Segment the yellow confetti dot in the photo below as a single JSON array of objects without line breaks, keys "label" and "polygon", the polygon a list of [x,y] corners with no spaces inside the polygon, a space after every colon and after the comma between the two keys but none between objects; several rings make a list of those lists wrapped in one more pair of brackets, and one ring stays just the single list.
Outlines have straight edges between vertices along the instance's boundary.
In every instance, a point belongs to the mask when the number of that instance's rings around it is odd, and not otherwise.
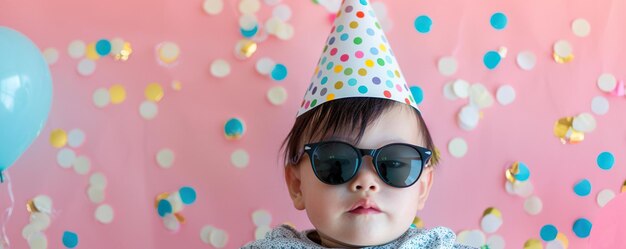
[{"label": "yellow confetti dot", "polygon": [[151,83],[146,87],[145,92],[145,96],[147,100],[150,100],[154,102],[158,102],[163,98],[164,94],[163,88],[162,88],[160,84],[156,83]]},{"label": "yellow confetti dot", "polygon": [[574,56],[575,55],[571,54],[566,57],[563,57],[559,56],[556,52],[554,54],[553,52],[553,57],[556,62],[560,64],[563,64],[571,62],[574,58]]},{"label": "yellow confetti dot", "polygon": [[182,89],[182,82],[175,80],[177,81],[173,81],[172,84],[172,89],[176,90],[177,91],[183,90]]},{"label": "yellow confetti dot", "polygon": [[559,232],[557,235],[556,240],[559,240],[561,242],[565,249],[567,249],[569,246],[569,241],[567,237],[567,236],[562,233]]},{"label": "yellow confetti dot", "polygon": [[374,65],[374,64],[373,60],[369,59],[365,61],[365,65],[369,67],[373,67]]},{"label": "yellow confetti dot", "polygon": [[327,96],[327,101],[333,100],[335,97],[335,95],[334,94],[330,94],[328,95]]},{"label": "yellow confetti dot", "polygon": [[67,134],[64,130],[60,129],[56,129],[52,131],[50,137],[50,142],[53,147],[57,148],[61,148],[65,146],[67,142],[68,136],[67,138]]},{"label": "yellow confetti dot", "polygon": [[89,60],[94,60],[94,61],[99,59],[100,57],[101,56],[97,53],[95,45],[95,42],[91,42],[93,43],[89,43],[86,48],[86,58],[91,59]]},{"label": "yellow confetti dot", "polygon": [[114,85],[109,88],[109,93],[112,105],[113,104],[118,104],[123,103],[126,97],[126,93],[125,89],[122,85],[118,84]]},{"label": "yellow confetti dot", "polygon": [[491,214],[492,214],[500,218],[502,218],[502,214],[500,210],[494,207],[490,207],[486,209],[483,214],[483,217],[488,215]]},{"label": "yellow confetti dot", "polygon": [[418,217],[415,217],[412,223],[414,225],[418,228],[420,229],[424,228],[424,223],[422,219]]},{"label": "yellow confetti dot", "polygon": [[540,240],[536,239],[530,239],[526,241],[523,248],[526,249],[543,249],[543,246]]}]

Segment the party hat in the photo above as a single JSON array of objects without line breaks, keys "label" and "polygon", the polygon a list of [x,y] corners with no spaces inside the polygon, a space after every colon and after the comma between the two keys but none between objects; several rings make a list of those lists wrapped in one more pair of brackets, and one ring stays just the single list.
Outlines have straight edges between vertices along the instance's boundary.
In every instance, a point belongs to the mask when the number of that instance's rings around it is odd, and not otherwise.
[{"label": "party hat", "polygon": [[337,99],[357,97],[383,98],[405,103],[419,110],[405,80],[374,11],[367,0],[344,0],[341,5],[311,81],[298,112],[297,117],[326,102]]}]

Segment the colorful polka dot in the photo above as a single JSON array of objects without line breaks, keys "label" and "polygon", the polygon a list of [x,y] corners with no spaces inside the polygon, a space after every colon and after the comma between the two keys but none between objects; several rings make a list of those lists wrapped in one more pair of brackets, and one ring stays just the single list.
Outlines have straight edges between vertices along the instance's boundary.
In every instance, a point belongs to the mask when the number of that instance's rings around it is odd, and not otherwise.
[{"label": "colorful polka dot", "polygon": [[353,78],[352,78],[348,80],[348,85],[353,86],[355,86],[357,84],[357,80]]},{"label": "colorful polka dot", "polygon": [[335,95],[333,94],[329,94],[327,97],[327,101],[333,100],[335,97]]},{"label": "colorful polka dot", "polygon": [[366,76],[367,74],[367,70],[363,68],[362,68],[358,70],[358,74],[362,76]]},{"label": "colorful polka dot", "polygon": [[385,61],[383,59],[379,58],[378,57],[377,62],[380,66],[384,66],[385,65]]},{"label": "colorful polka dot", "polygon": [[342,25],[337,26],[337,30],[336,28],[337,32],[342,32],[344,28],[344,26]]},{"label": "colorful polka dot", "polygon": [[111,42],[105,39],[102,39],[97,42],[95,46],[96,52],[101,56],[105,56],[109,54],[111,51],[112,47]]},{"label": "colorful polka dot", "polygon": [[368,88],[365,86],[360,86],[358,89],[358,91],[362,94],[364,94],[368,92]]},{"label": "colorful polka dot", "polygon": [[359,25],[358,22],[354,21],[352,21],[349,25],[352,29],[356,29]]},{"label": "colorful polka dot", "polygon": [[491,17],[490,22],[492,27],[497,30],[501,30],[505,28],[507,24],[507,19],[506,15],[500,12],[495,12]]},{"label": "colorful polka dot", "polygon": [[343,54],[340,58],[340,59],[342,62],[346,62],[349,58],[349,55],[345,54]]},{"label": "colorful polka dot", "polygon": [[315,98],[311,103],[310,107],[315,107],[317,103],[317,101]]},{"label": "colorful polka dot", "polygon": [[338,51],[338,49],[337,48],[333,48],[332,50],[331,48],[330,55],[332,56],[336,55]]},{"label": "colorful polka dot", "polygon": [[347,13],[351,13],[353,10],[353,6],[348,6],[345,8],[345,12]]},{"label": "colorful polka dot", "polygon": [[324,79],[323,77],[320,83],[322,84],[320,85],[322,85],[326,84],[328,81],[328,77],[324,77]]},{"label": "colorful polka dot", "polygon": [[370,49],[370,53],[374,55],[378,55],[379,52],[377,48],[373,47]]},{"label": "colorful polka dot", "polygon": [[362,11],[358,11],[356,15],[358,18],[363,18],[365,16],[363,12]]},{"label": "colorful polka dot", "polygon": [[369,28],[366,30],[366,33],[371,36],[374,36],[375,35],[375,31],[373,29]]},{"label": "colorful polka dot", "polygon": [[338,90],[341,89],[343,87],[343,83],[342,81],[337,81],[339,82],[336,82],[334,87],[336,87],[334,88]]},{"label": "colorful polka dot", "polygon": [[365,6],[369,5],[368,4],[367,0],[360,0],[360,3]]},{"label": "colorful polka dot", "polygon": [[334,71],[335,73],[339,73],[343,71],[343,66],[341,65],[337,65],[336,67],[335,65]]},{"label": "colorful polka dot", "polygon": [[601,169],[605,170],[609,170],[613,167],[615,160],[614,155],[610,152],[603,152],[599,154],[597,158],[597,164]]},{"label": "colorful polka dot", "polygon": [[391,92],[387,90],[384,91],[384,96],[388,98],[391,98]]},{"label": "colorful polka dot", "polygon": [[364,57],[364,53],[362,51],[359,51],[355,52],[355,57],[359,58],[363,58]]},{"label": "colorful polka dot", "polygon": [[417,17],[414,22],[414,26],[416,30],[420,33],[429,33],[431,29],[432,23],[431,17],[424,15]]},{"label": "colorful polka dot", "polygon": [[349,37],[350,36],[346,33],[345,33],[341,35],[340,38],[342,41],[346,41]]},{"label": "colorful polka dot", "polygon": [[363,38],[357,37],[353,40],[354,44],[358,45],[362,44],[363,40],[361,39]]},{"label": "colorful polka dot", "polygon": [[344,70],[344,74],[348,76],[352,74],[353,73],[353,69],[351,68],[347,68]]},{"label": "colorful polka dot", "polygon": [[370,59],[368,59],[365,61],[365,65],[368,67],[372,67],[374,66],[374,62]]},{"label": "colorful polka dot", "polygon": [[372,80],[373,83],[377,85],[381,83],[381,81],[379,77],[373,77]]}]

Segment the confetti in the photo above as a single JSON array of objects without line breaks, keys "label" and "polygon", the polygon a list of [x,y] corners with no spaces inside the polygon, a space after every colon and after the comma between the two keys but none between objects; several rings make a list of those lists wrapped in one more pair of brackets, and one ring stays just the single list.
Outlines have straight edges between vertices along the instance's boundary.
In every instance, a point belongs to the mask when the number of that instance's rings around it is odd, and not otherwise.
[{"label": "confetti", "polygon": [[82,175],[84,175],[88,173],[91,167],[91,162],[89,158],[85,156],[78,156],[75,160],[73,164],[73,168],[76,173]]},{"label": "confetti", "polygon": [[113,221],[114,215],[114,211],[112,207],[107,204],[103,204],[99,206],[98,207],[95,212],[95,216],[96,220],[104,224],[109,224]]},{"label": "confetti", "polygon": [[468,146],[465,140],[461,138],[455,138],[450,141],[448,145],[448,149],[451,155],[456,158],[460,158],[464,157],[467,152],[468,148]]},{"label": "confetti", "polygon": [[271,230],[272,229],[268,226],[260,226],[256,228],[255,233],[255,239],[257,240],[264,239],[266,236]]},{"label": "confetti", "polygon": [[575,117],[572,122],[572,128],[578,131],[583,132],[591,132],[595,130],[596,126],[596,121],[594,117],[591,114],[587,113],[582,113]]},{"label": "confetti", "polygon": [[179,230],[180,228],[180,223],[176,217],[176,216],[170,213],[171,214],[167,214],[163,219],[164,226],[169,230],[173,232],[175,232]]},{"label": "confetti", "polygon": [[281,64],[276,64],[274,68],[272,70],[270,74],[271,78],[276,81],[281,81],[285,79],[286,78],[288,73],[287,68],[285,65]]},{"label": "confetti", "polygon": [[114,85],[109,88],[110,103],[115,104],[120,104],[124,102],[126,98],[126,91],[123,85],[117,84]]},{"label": "confetti", "polygon": [[540,213],[541,213],[543,206],[542,202],[540,198],[536,196],[532,196],[528,198],[527,198],[524,203],[524,209],[528,214],[532,215],[536,215]]},{"label": "confetti", "polygon": [[146,100],[148,100],[157,103],[159,102],[163,99],[164,95],[164,90],[160,84],[158,83],[150,83],[145,89],[144,93]]},{"label": "confetti", "polygon": [[501,226],[503,222],[502,218],[497,216],[493,214],[488,214],[483,217],[481,221],[481,229],[486,233],[493,233],[497,231]]},{"label": "confetti", "polygon": [[423,220],[420,218],[416,216],[413,221],[411,225],[413,227],[420,229],[424,228],[425,225]]},{"label": "confetti", "polygon": [[601,96],[597,96],[592,99],[591,105],[591,109],[594,114],[599,115],[603,115],[609,112],[609,103],[607,99]]},{"label": "confetti", "polygon": [[496,68],[499,64],[502,58],[501,58],[500,54],[496,51],[489,51],[487,52],[486,52],[483,58],[483,62],[486,67],[490,70],[492,70]]},{"label": "confetti", "polygon": [[603,207],[616,197],[616,195],[612,190],[608,189],[603,189],[605,190],[600,191],[597,196],[597,202],[598,206]]},{"label": "confetti", "polygon": [[553,53],[553,57],[557,63],[561,63],[561,64],[570,62],[573,58],[573,49],[569,41],[564,40],[560,40],[556,42],[555,43],[553,47],[554,52]]},{"label": "confetti", "polygon": [[80,40],[75,40],[71,42],[68,47],[68,53],[70,57],[74,59],[78,59],[84,56],[86,51],[86,43]]},{"label": "confetti", "polygon": [[469,91],[469,95],[470,103],[474,105],[480,109],[483,109],[492,106],[494,102],[494,98],[484,85],[479,83],[477,83],[470,86]]},{"label": "confetti", "polygon": [[581,37],[587,37],[591,31],[591,26],[587,20],[582,18],[577,18],[579,19],[575,19],[572,23],[572,31],[576,36]]},{"label": "confetti", "polygon": [[573,231],[577,237],[582,238],[587,238],[589,235],[591,231],[592,227],[592,223],[588,220],[584,218],[579,218],[581,219],[576,220],[573,225]]},{"label": "confetti", "polygon": [[92,95],[94,105],[99,108],[103,108],[109,105],[110,101],[110,96],[109,91],[105,88],[99,88],[94,91],[93,96]]},{"label": "confetti", "polygon": [[30,225],[32,225],[35,229],[35,231],[41,231],[45,230],[49,227],[51,223],[51,219],[49,215],[45,213],[40,212],[37,212],[30,214]]},{"label": "confetti", "polygon": [[106,188],[108,183],[105,175],[99,172],[96,172],[91,175],[89,180],[91,186],[102,188],[102,189]]},{"label": "confetti", "polygon": [[459,79],[455,81],[452,86],[453,93],[454,93],[456,97],[465,99],[469,97],[469,92],[470,86],[469,82],[466,81],[461,79]]},{"label": "confetti", "polygon": [[50,135],[50,144],[55,148],[61,148],[65,146],[67,142],[67,133],[62,129],[56,129],[52,131]]},{"label": "confetti", "polygon": [[45,249],[48,247],[48,243],[47,238],[44,233],[39,232],[37,233],[35,233],[28,238],[28,243],[30,247],[30,249]]},{"label": "confetti", "polygon": [[200,230],[200,237],[202,241],[206,244],[210,244],[210,238],[211,232],[215,229],[213,226],[207,225]]},{"label": "confetti", "polygon": [[421,15],[423,16],[419,16],[415,19],[414,24],[415,29],[420,33],[425,34],[430,32],[433,23],[430,17],[426,15]]},{"label": "confetti", "polygon": [[459,126],[463,129],[468,131],[476,128],[478,124],[480,118],[480,114],[478,109],[473,105],[466,105],[466,106],[462,108],[458,114],[458,116]]},{"label": "confetti", "polygon": [[597,156],[597,160],[596,160],[598,167],[604,170],[609,170],[614,166],[615,160],[614,155],[610,152],[602,152]]},{"label": "confetti", "polygon": [[484,245],[486,240],[485,236],[483,232],[479,230],[465,230],[460,233],[457,237],[457,243],[474,247],[479,248],[480,248]]},{"label": "confetti", "polygon": [[543,249],[543,246],[540,240],[536,239],[528,239],[524,244],[524,249]]},{"label": "confetti", "polygon": [[286,89],[284,87],[280,86],[274,86],[268,90],[267,97],[270,103],[277,106],[280,105],[284,104],[287,99],[288,94]]},{"label": "confetti", "polygon": [[245,131],[245,127],[244,123],[241,119],[237,118],[232,118],[225,123],[224,128],[224,133],[227,139],[239,139],[244,135]]},{"label": "confetti", "polygon": [[259,11],[261,6],[259,0],[240,0],[239,3],[238,7],[240,12],[243,14],[253,14]]},{"label": "confetti", "polygon": [[504,14],[500,12],[497,12],[493,14],[490,19],[490,23],[493,28],[497,30],[503,30],[507,25],[507,16]]},{"label": "confetti", "polygon": [[237,59],[243,60],[251,57],[256,51],[258,46],[256,42],[248,39],[242,39],[236,43],[234,53]]},{"label": "confetti", "polygon": [[514,102],[516,95],[515,89],[512,86],[508,85],[504,85],[499,87],[496,94],[496,98],[498,102],[499,103],[504,106],[508,105]]},{"label": "confetti", "polygon": [[59,151],[57,155],[57,164],[63,168],[71,168],[76,158],[76,155],[74,151],[68,148],[64,148],[60,150]]},{"label": "confetti", "polygon": [[453,86],[456,81],[454,82],[449,82],[444,85],[443,90],[443,94],[446,99],[453,101],[458,99],[458,96],[454,93]]},{"label": "confetti", "polygon": [[173,210],[172,211],[172,206],[170,202],[165,199],[163,199],[158,202],[158,204],[157,211],[159,215],[159,216],[164,217],[168,214],[171,214]]},{"label": "confetti", "polygon": [[592,186],[589,180],[585,179],[583,179],[579,181],[574,185],[573,189],[576,195],[581,196],[579,197],[584,197],[589,195],[592,189]]},{"label": "confetti", "polygon": [[142,102],[139,108],[140,116],[146,120],[151,120],[155,118],[158,113],[158,107],[156,103],[152,101],[148,100]]},{"label": "confetti", "polygon": [[159,151],[156,156],[156,160],[159,166],[164,169],[171,168],[174,162],[175,158],[174,152],[171,149],[165,148]]},{"label": "confetti", "polygon": [[608,73],[603,73],[605,74],[600,75],[597,80],[597,84],[598,88],[604,92],[609,93],[613,91],[616,87],[617,85],[617,81],[616,77],[612,74]]},{"label": "confetti", "polygon": [[63,234],[62,241],[64,246],[68,248],[74,248],[78,245],[79,241],[78,236],[76,233],[69,231],[65,231]]},{"label": "confetti", "polygon": [[82,130],[78,129],[72,129],[68,134],[68,145],[73,148],[76,148],[81,147],[85,140],[85,134]]},{"label": "confetti", "polygon": [[249,162],[249,155],[246,150],[240,149],[234,151],[231,155],[231,163],[237,168],[245,168],[248,166]]},{"label": "confetti", "polygon": [[458,68],[458,64],[455,58],[453,57],[443,57],[439,59],[438,64],[438,68],[440,73],[445,76],[450,76],[456,73],[456,72]]},{"label": "confetti", "polygon": [[224,5],[224,4],[223,0],[205,0],[203,4],[203,9],[207,14],[212,15],[216,15],[221,13],[223,9]]},{"label": "confetti", "polygon": [[59,57],[59,53],[57,49],[53,48],[46,48],[42,53],[45,60],[48,64],[49,65],[53,65],[58,61]]},{"label": "confetti", "polygon": [[96,186],[89,186],[87,190],[87,194],[90,201],[95,204],[99,204],[103,202],[105,199],[105,195],[104,188]]},{"label": "confetti", "polygon": [[212,246],[216,247],[217,248],[221,248],[225,247],[228,242],[229,238],[228,234],[224,230],[218,229],[213,229],[213,230],[210,234],[210,238],[209,240]]},{"label": "confetti", "polygon": [[551,224],[547,224],[542,227],[540,231],[540,236],[543,240],[547,242],[555,240],[558,233],[558,229],[553,225]]},{"label": "confetti", "polygon": [[185,205],[189,205],[193,204],[196,200],[196,192],[194,188],[187,186],[183,187],[179,190],[180,197],[182,201]]},{"label": "confetti", "polygon": [[222,59],[217,59],[212,62],[210,71],[213,76],[219,78],[223,78],[229,75],[231,71],[231,69],[230,64],[226,61]]},{"label": "confetti", "polygon": [[530,51],[523,51],[518,54],[517,59],[517,63],[520,68],[524,70],[528,71],[532,70],[535,66],[537,61],[536,57],[534,53]]},{"label": "confetti", "polygon": [[93,61],[85,58],[80,60],[77,66],[77,70],[81,76],[88,76],[92,75],[95,71],[96,67],[96,63]]},{"label": "confetti", "polygon": [[288,22],[292,15],[292,13],[291,9],[288,5],[284,4],[280,4],[275,7],[274,8],[272,12],[272,16],[276,17],[286,22],[287,20]]},{"label": "confetti", "polygon": [[110,54],[111,50],[111,42],[105,39],[100,39],[95,45],[96,52],[101,56],[106,56]]},{"label": "confetti", "polygon": [[49,196],[43,195],[39,195],[34,198],[33,197],[33,202],[36,208],[39,212],[42,212],[48,214],[52,214],[52,200]]},{"label": "confetti", "polygon": [[98,53],[96,49],[96,43],[94,42],[92,42],[88,44],[86,48],[86,52],[85,56],[87,60],[88,59],[92,61],[96,61],[100,59],[100,55]]},{"label": "confetti", "polygon": [[270,213],[266,210],[260,209],[261,210],[257,210],[252,213],[252,218],[253,222],[257,227],[264,226],[269,226],[271,225],[272,217]]},{"label": "confetti", "polygon": [[271,58],[265,57],[260,59],[256,62],[256,67],[255,67],[257,72],[262,75],[269,75],[272,71],[274,68],[276,64]]},{"label": "confetti", "polygon": [[502,236],[496,235],[492,235],[487,239],[487,243],[488,249],[504,249],[506,244],[504,239]]},{"label": "confetti", "polygon": [[180,54],[180,50],[179,46],[175,43],[171,42],[161,42],[157,47],[157,57],[159,62],[163,65],[174,65],[177,60]]}]

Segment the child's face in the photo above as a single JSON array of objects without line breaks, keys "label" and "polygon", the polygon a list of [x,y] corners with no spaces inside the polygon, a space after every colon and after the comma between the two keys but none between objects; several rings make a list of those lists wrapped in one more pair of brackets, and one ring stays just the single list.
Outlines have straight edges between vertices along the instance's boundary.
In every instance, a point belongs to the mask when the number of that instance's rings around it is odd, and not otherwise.
[{"label": "child's face", "polygon": [[[285,176],[294,205],[299,210],[305,209],[310,220],[322,239],[322,244],[328,247],[341,247],[379,245],[389,242],[399,237],[409,228],[418,210],[422,209],[427,198],[432,182],[432,171],[430,167],[425,168],[418,182],[408,188],[395,188],[384,183],[375,170],[370,156],[365,157],[356,176],[347,183],[339,185],[328,185],[320,181],[315,175],[312,169],[309,158],[305,155],[296,167],[286,166]],[[368,126],[361,140],[355,147],[367,149],[379,148],[387,144],[398,142],[413,144],[425,147],[419,129],[419,124],[413,111],[408,107],[397,105],[383,113],[378,120]],[[349,212],[356,203],[365,199],[375,202],[381,213],[359,214]]]}]

